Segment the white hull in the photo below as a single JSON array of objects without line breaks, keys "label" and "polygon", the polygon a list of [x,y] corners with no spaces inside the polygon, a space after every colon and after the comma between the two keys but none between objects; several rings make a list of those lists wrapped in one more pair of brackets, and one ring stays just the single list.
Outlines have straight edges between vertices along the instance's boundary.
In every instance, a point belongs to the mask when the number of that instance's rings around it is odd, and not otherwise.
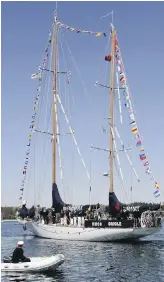
[{"label": "white hull", "polygon": [[58,240],[82,241],[101,242],[107,242],[112,241],[125,240],[129,239],[130,240],[137,239],[150,235],[159,231],[161,229],[156,227],[150,228],[87,228],[71,226],[72,227],[63,226],[49,225],[38,223],[32,223],[32,229],[33,234],[39,237]]},{"label": "white hull", "polygon": [[21,225],[27,224],[32,222],[32,220],[28,219],[29,220],[25,219],[17,218],[18,223],[23,224]]},{"label": "white hull", "polygon": [[36,257],[30,258],[31,260],[31,262],[9,263],[1,263],[1,272],[37,272],[52,271],[54,270],[60,265],[64,262],[64,255],[60,254],[57,254],[57,255],[49,257]]},{"label": "white hull", "polygon": [[26,228],[29,229],[27,230],[33,232],[32,221],[33,220],[29,220],[17,218],[17,221],[20,225],[25,226],[26,224]]}]

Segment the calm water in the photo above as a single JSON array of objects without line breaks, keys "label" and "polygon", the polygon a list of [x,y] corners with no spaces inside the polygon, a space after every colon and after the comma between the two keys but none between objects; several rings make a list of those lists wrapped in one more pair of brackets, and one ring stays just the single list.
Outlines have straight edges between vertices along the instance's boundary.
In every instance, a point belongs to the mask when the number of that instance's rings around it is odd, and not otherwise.
[{"label": "calm water", "polygon": [[72,282],[76,281],[81,282],[93,282],[104,281],[121,282],[125,281],[134,282],[159,282],[164,281],[164,226],[161,232],[137,243],[94,243],[78,242],[56,241],[45,239],[40,239],[32,236],[30,232],[24,231],[22,227],[15,222],[3,222],[1,225],[2,234],[1,247],[1,256],[8,255],[12,252],[15,247],[18,240],[24,240],[25,244],[24,248],[26,256],[49,256],[57,253],[61,253],[65,255],[65,263],[59,267],[57,271],[50,275],[31,275],[31,274],[15,276],[3,276],[0,280],[4,282],[13,281],[49,281],[64,282],[68,281]]}]

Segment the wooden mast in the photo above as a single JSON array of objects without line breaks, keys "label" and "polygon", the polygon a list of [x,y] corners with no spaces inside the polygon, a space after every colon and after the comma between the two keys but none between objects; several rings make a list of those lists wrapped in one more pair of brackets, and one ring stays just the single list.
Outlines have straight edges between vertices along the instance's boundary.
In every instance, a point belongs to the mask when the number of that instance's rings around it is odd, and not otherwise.
[{"label": "wooden mast", "polygon": [[52,185],[56,183],[56,109],[56,103],[57,85],[57,15],[55,11],[54,26],[54,31],[53,29],[54,35],[54,69],[53,86],[53,93],[52,110],[52,132],[53,136],[52,141]]},{"label": "wooden mast", "polygon": [[114,71],[115,47],[115,32],[114,27],[112,24],[111,33],[111,59],[110,76],[110,139],[109,149],[110,155],[110,187],[109,191],[112,192],[114,192],[114,188],[113,171],[113,136],[112,132],[114,124]]}]

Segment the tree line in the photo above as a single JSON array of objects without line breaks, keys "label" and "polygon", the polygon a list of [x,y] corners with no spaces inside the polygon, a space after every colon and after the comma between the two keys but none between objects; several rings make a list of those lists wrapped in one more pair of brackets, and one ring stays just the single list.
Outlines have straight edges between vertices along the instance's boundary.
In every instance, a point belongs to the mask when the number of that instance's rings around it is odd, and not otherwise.
[{"label": "tree line", "polygon": [[17,207],[1,207],[1,220],[10,219],[16,219],[16,213],[18,209]]}]

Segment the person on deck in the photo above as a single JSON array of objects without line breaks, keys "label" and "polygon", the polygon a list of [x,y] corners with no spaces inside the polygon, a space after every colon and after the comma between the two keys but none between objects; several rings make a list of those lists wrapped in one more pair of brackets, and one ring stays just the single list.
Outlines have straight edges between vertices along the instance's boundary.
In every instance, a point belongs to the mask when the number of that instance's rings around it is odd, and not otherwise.
[{"label": "person on deck", "polygon": [[33,219],[35,216],[35,209],[34,204],[29,210],[29,218]]},{"label": "person on deck", "polygon": [[52,208],[52,221],[54,225],[56,221],[56,215],[55,208]]},{"label": "person on deck", "polygon": [[25,218],[29,215],[29,212],[26,206],[26,201],[24,200],[22,204],[22,206],[20,210],[19,209],[19,213],[20,217],[24,219]]},{"label": "person on deck", "polygon": [[17,244],[17,246],[14,251],[12,257],[12,263],[27,262],[31,262],[30,258],[25,257],[24,254],[23,247],[24,243],[23,241],[19,241]]},{"label": "person on deck", "polygon": [[71,224],[70,223],[70,211],[68,207],[66,211],[66,213],[65,211],[67,221],[67,225]]}]

